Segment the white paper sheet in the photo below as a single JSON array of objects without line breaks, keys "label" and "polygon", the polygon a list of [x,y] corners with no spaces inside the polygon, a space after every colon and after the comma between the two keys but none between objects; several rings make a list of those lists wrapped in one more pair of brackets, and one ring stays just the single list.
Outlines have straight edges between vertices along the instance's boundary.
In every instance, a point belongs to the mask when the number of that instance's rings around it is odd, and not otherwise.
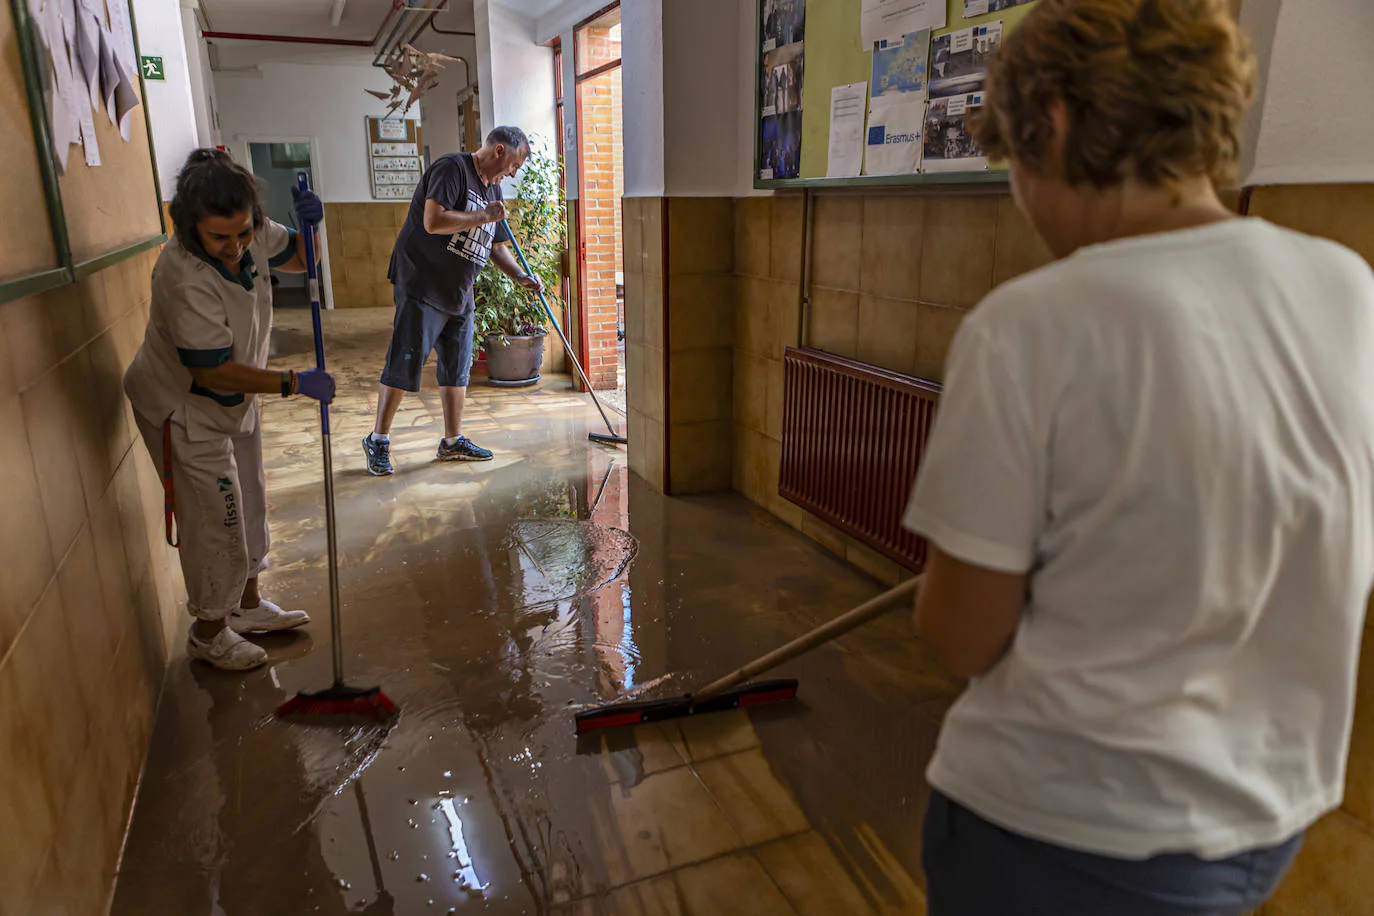
[{"label": "white paper sheet", "polygon": [[115,62],[118,73],[118,80],[114,95],[114,104],[117,122],[122,139],[127,143],[130,139],[130,132],[133,119],[133,112],[140,103],[131,73],[125,70],[123,63],[116,58]]},{"label": "white paper sheet", "polygon": [[925,29],[936,29],[945,27],[947,19],[947,5],[945,0],[862,0],[860,46],[869,51],[877,41],[896,38]]},{"label": "white paper sheet", "polygon": [[923,99],[900,96],[890,100],[874,99],[868,120],[863,171],[865,175],[890,175],[913,174],[919,171],[921,163],[925,105]]},{"label": "white paper sheet", "polygon": [[100,64],[99,51],[100,31],[99,20],[85,7],[75,12],[77,23],[72,49],[74,75],[81,79],[86,89],[92,107],[99,107],[101,103],[100,82]]},{"label": "white paper sheet", "polygon": [[137,72],[137,57],[131,20],[129,10],[128,0],[108,0],[109,20],[109,29],[114,41],[114,47],[116,58],[122,66],[125,74],[132,75]]},{"label": "white paper sheet", "polygon": [[863,160],[865,112],[867,92],[867,82],[860,82],[833,87],[831,91],[830,120],[827,177],[854,177],[860,174]]},{"label": "white paper sheet", "polygon": [[80,119],[80,132],[85,154],[85,164],[90,167],[99,167],[102,163],[96,133],[94,117],[91,108],[83,104]]}]

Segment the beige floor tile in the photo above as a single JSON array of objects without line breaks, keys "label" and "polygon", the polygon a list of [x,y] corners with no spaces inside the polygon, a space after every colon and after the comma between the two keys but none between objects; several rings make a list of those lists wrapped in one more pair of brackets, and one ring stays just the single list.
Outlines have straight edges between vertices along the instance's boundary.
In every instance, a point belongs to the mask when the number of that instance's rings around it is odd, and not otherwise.
[{"label": "beige floor tile", "polygon": [[679,720],[678,724],[683,736],[689,759],[697,762],[728,754],[749,750],[759,746],[759,739],[747,714],[741,710],[732,710],[727,712],[713,713]]},{"label": "beige floor tile", "polygon": [[679,871],[674,877],[679,895],[685,903],[684,911],[687,916],[786,916],[797,913],[754,856],[746,853],[729,856]]},{"label": "beige floor tile", "polygon": [[831,847],[819,833],[811,831],[801,835],[785,838],[756,849],[758,859],[801,916],[830,916],[868,912],[871,907],[847,872]]},{"label": "beige floor tile", "polygon": [[1308,831],[1302,851],[1276,895],[1263,909],[1266,916],[1374,916],[1374,831],[1340,811],[1321,820]]},{"label": "beige floor tile", "polygon": [[647,776],[686,765],[686,759],[678,750],[662,723],[652,723],[636,727],[630,732],[634,742],[633,747],[611,750],[606,736],[602,736],[601,759],[608,781],[614,784],[637,781]]},{"label": "beige floor tile", "polygon": [[707,791],[688,768],[677,768],[649,776],[632,788],[621,785],[610,792],[612,837],[606,839],[620,848],[606,851],[613,885],[623,884],[717,856],[741,847],[739,838]]},{"label": "beige floor tile", "polygon": [[695,765],[698,775],[747,845],[755,845],[806,830],[809,824],[790,790],[773,770],[760,748],[719,757]]}]

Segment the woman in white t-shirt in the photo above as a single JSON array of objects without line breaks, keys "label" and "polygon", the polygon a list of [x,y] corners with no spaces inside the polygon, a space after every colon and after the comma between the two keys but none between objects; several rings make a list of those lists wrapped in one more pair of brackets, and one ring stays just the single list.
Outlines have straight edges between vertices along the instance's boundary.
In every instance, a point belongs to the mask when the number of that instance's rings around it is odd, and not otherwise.
[{"label": "woman in white t-shirt", "polygon": [[1040,0],[993,58],[974,136],[992,158],[1010,160],[1013,196],[1057,261],[994,290],[963,323],[949,355],[945,394],[905,521],[933,544],[915,615],[918,631],[954,673],[972,680],[947,717],[928,776],[933,788],[922,847],[932,916],[1242,914],[1267,900],[1292,860],[1308,825],[1341,804],[1364,614],[1374,575],[1374,277],[1349,249],[1228,212],[1213,188],[1233,178],[1254,77],[1250,53],[1222,0]]}]

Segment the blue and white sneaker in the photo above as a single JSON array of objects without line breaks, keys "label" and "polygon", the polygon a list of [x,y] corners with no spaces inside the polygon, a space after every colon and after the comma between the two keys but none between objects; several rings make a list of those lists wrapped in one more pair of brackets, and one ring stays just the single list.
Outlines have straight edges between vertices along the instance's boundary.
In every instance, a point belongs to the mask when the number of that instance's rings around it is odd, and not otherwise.
[{"label": "blue and white sneaker", "polygon": [[436,458],[440,461],[489,461],[494,457],[492,451],[477,446],[464,436],[459,435],[451,445],[447,439],[441,439],[437,451]]},{"label": "blue and white sneaker", "polygon": [[393,473],[393,468],[390,457],[390,442],[377,440],[370,434],[362,439],[366,457],[368,472],[374,476],[387,476]]}]

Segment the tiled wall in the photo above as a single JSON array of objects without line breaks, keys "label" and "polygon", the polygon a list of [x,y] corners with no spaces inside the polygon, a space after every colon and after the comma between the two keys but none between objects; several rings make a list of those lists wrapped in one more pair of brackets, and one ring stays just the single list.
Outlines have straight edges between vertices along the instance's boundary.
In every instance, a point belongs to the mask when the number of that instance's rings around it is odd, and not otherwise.
[{"label": "tiled wall", "polygon": [[[1374,612],[1367,619],[1360,669],[1360,679],[1345,798],[1342,808],[1319,822],[1309,833],[1303,850],[1276,898],[1261,910],[1261,916],[1335,916],[1371,916],[1374,912]],[[1332,239],[1355,249],[1374,266],[1374,185],[1328,185],[1260,188],[1253,192],[1249,213],[1291,228]]]},{"label": "tiled wall", "polygon": [[0,463],[5,475],[5,511],[0,514],[0,551],[6,562],[0,581],[0,871],[0,914],[104,913],[156,708],[170,638],[181,638],[180,581],[170,549],[162,542],[160,482],[138,436],[120,384],[123,371],[143,339],[154,251],[66,287],[0,305]]},{"label": "tiled wall", "polygon": [[[920,194],[882,191],[815,195],[811,304],[805,344],[914,376],[940,381],[946,351],[964,314],[997,284],[1047,262],[1048,253],[1005,194]],[[803,200],[796,194],[740,199],[736,205],[736,303],[734,488],[884,581],[895,582],[904,574],[897,565],[777,496],[782,424],[783,349],[802,342],[800,284],[802,272]]]},{"label": "tiled wall", "polygon": [[666,275],[664,244],[666,226],[664,197],[623,197],[622,202],[625,254],[624,264],[626,308],[626,381],[628,453],[631,470],[661,492],[665,489],[666,403],[665,315]]},{"label": "tiled wall", "polygon": [[733,350],[735,330],[733,199],[727,198],[668,198],[625,198],[626,243],[627,402],[630,413],[630,467],[660,490],[676,495],[730,489],[732,477]]},{"label": "tiled wall", "polygon": [[326,220],[334,304],[335,308],[389,307],[393,305],[392,288],[386,276],[393,244],[408,212],[409,202],[364,202],[360,203],[326,203]]}]

